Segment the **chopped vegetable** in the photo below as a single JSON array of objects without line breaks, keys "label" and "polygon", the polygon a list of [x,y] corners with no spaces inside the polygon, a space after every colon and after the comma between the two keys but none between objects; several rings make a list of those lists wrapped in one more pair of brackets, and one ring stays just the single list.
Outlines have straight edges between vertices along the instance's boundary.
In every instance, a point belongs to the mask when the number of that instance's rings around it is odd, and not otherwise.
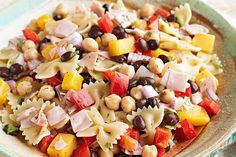
[{"label": "chopped vegetable", "polygon": [[150,30],[158,30],[158,17],[154,15],[150,17],[148,21],[147,29]]},{"label": "chopped vegetable", "polygon": [[196,34],[193,39],[192,41],[192,45],[197,46],[195,47],[199,47],[201,48],[203,52],[208,53],[212,53],[214,46],[215,41],[215,37],[214,35],[206,34]]},{"label": "chopped vegetable", "polygon": [[49,61],[60,57],[59,56],[58,54],[55,46],[51,44],[47,44],[42,50],[41,53],[44,58],[45,59]]},{"label": "chopped vegetable", "polygon": [[24,98],[22,97],[21,96],[18,100],[18,104],[21,105],[22,105],[23,101],[24,103]]},{"label": "chopped vegetable", "polygon": [[187,140],[195,138],[197,135],[196,131],[195,131],[194,127],[189,120],[186,119],[182,121],[181,124],[181,128],[178,128],[175,133],[175,138],[178,140]]},{"label": "chopped vegetable", "polygon": [[27,40],[31,40],[32,41],[36,44],[38,43],[37,34],[33,31],[27,28],[26,28],[22,31],[24,35]]},{"label": "chopped vegetable", "polygon": [[[70,157],[75,149],[77,145],[76,138],[74,135],[65,133],[59,133],[53,140],[49,146],[47,150],[48,155],[51,157]],[[57,150],[55,147],[56,141],[57,143],[60,139],[61,137],[67,145],[62,149],[61,150]]]},{"label": "chopped vegetable", "polygon": [[213,78],[215,80],[216,84],[216,86],[218,86],[218,82],[217,78],[208,70],[206,69],[202,71],[196,76],[195,80],[199,87],[200,85],[201,87],[202,81],[202,79],[211,78]]},{"label": "chopped vegetable", "polygon": [[90,155],[90,151],[87,143],[83,141],[80,145],[76,148],[71,157],[90,157],[91,153]]},{"label": "chopped vegetable", "polygon": [[186,97],[190,97],[191,99],[192,96],[191,87],[187,87],[189,88],[186,88],[185,92],[175,91],[175,96],[178,97],[182,97],[182,98]]},{"label": "chopped vegetable", "polygon": [[214,101],[206,98],[200,103],[198,104],[203,107],[209,115],[215,115],[219,113],[221,109],[220,110],[220,105]]},{"label": "chopped vegetable", "polygon": [[129,79],[129,77],[128,76],[118,72],[106,71],[104,73],[105,78],[109,80],[110,82],[111,80],[111,83],[110,90],[112,94],[116,94],[120,96],[122,96],[126,94],[128,89]]},{"label": "chopped vegetable", "polygon": [[145,20],[141,19],[138,19],[132,23],[132,25],[139,29],[144,30],[146,30],[147,26],[147,22]]},{"label": "chopped vegetable", "polygon": [[172,132],[171,134],[170,130],[158,127],[156,130],[156,132],[154,138],[153,144],[158,148],[166,148],[168,145],[170,138],[171,140]]},{"label": "chopped vegetable", "polygon": [[133,38],[123,38],[125,39],[114,40],[110,41],[109,44],[109,55],[112,56],[117,56],[125,54],[132,52],[134,52],[135,48],[134,43],[135,43]]},{"label": "chopped vegetable", "polygon": [[47,79],[48,84],[54,87],[55,87],[63,82],[56,76],[54,76]]},{"label": "chopped vegetable", "polygon": [[50,135],[43,137],[41,141],[39,142],[38,147],[41,152],[46,153],[47,153],[47,150],[49,146],[53,140],[56,136],[56,134],[52,134],[54,135]]},{"label": "chopped vegetable", "polygon": [[76,90],[80,90],[82,86],[83,78],[81,75],[76,72],[67,72],[64,76],[61,87],[62,87],[63,90],[68,90],[72,89],[78,91]]},{"label": "chopped vegetable", "polygon": [[96,140],[96,136],[91,136],[93,137],[83,137],[83,142],[84,142],[89,146],[95,142]]},{"label": "chopped vegetable", "polygon": [[44,30],[46,23],[53,21],[52,17],[50,15],[46,14],[43,15],[38,18],[36,24],[37,22],[38,27],[42,30]]},{"label": "chopped vegetable", "polygon": [[210,119],[206,111],[203,107],[196,105],[192,105],[194,106],[190,109],[187,109],[189,110],[183,108],[177,111],[177,113],[180,119],[180,121],[184,121],[182,120],[187,119],[195,126],[202,126],[207,124],[210,120]]},{"label": "chopped vegetable", "polygon": [[72,103],[73,103],[77,106],[79,110],[81,110],[88,107],[94,103],[95,102],[93,98],[88,92],[86,89],[82,89],[78,91],[72,95],[70,99]]},{"label": "chopped vegetable", "polygon": [[7,99],[7,95],[10,93],[11,89],[10,87],[6,82],[1,79],[0,80],[0,106],[1,106],[5,103]]},{"label": "chopped vegetable", "polygon": [[124,136],[121,136],[120,140],[118,140],[118,144],[120,147],[129,151],[134,151],[138,146],[138,141],[126,134],[122,135]]},{"label": "chopped vegetable", "polygon": [[127,133],[125,133],[134,139],[138,141],[140,141],[140,135],[139,130],[129,128],[128,130],[127,128]]},{"label": "chopped vegetable", "polygon": [[105,14],[105,16],[104,14],[98,22],[98,24],[102,30],[106,33],[111,33],[114,27],[114,25],[108,14]]},{"label": "chopped vegetable", "polygon": [[6,124],[8,125],[4,126],[3,131],[7,134],[14,136],[17,136],[19,133],[19,128],[14,126],[15,125],[10,124]]},{"label": "chopped vegetable", "polygon": [[160,15],[162,17],[166,19],[170,16],[170,12],[163,8],[159,8],[161,9],[157,9],[155,12],[156,15]]},{"label": "chopped vegetable", "polygon": [[175,60],[175,56],[172,54],[166,51],[159,48],[158,49],[153,51],[152,53],[152,57],[158,57],[160,55],[164,55],[173,60]]}]

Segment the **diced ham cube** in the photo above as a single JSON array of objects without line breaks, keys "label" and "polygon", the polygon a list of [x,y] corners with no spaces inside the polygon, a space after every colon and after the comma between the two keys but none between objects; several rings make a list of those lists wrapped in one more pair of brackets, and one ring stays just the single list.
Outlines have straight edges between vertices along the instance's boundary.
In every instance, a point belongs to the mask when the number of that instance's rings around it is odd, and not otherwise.
[{"label": "diced ham cube", "polygon": [[88,92],[86,89],[82,89],[78,91],[71,96],[70,101],[76,105],[77,105],[79,110],[81,110],[88,107],[94,103],[95,102],[93,98]]},{"label": "diced ham cube", "polygon": [[85,109],[82,110],[72,115],[70,119],[72,128],[74,133],[81,131],[82,131],[90,127],[93,123]]},{"label": "diced ham cube", "polygon": [[18,121],[20,121],[27,118],[28,117],[33,114],[36,114],[36,108],[35,107],[31,107],[27,109],[20,114],[16,119]]},{"label": "diced ham cube", "polygon": [[95,0],[94,0],[91,6],[91,11],[98,15],[100,17],[104,15],[105,11],[105,9],[103,8],[101,3]]},{"label": "diced ham cube", "polygon": [[54,146],[56,150],[59,150],[57,151],[64,149],[67,145],[67,143],[63,140],[64,139],[60,136],[59,140],[56,142]]},{"label": "diced ham cube", "polygon": [[49,125],[52,126],[60,122],[65,119],[68,115],[67,114],[60,106],[57,106],[48,111],[47,116]]},{"label": "diced ham cube", "polygon": [[168,69],[164,75],[161,81],[161,84],[167,87],[168,88],[176,91],[185,92],[185,91],[188,86],[188,82],[187,84],[188,78],[187,74],[182,73],[171,70],[173,69]]},{"label": "diced ham cube", "polygon": [[68,20],[61,20],[63,21],[59,21],[59,23],[55,30],[55,35],[58,37],[63,38],[67,37],[75,32],[78,27],[77,25]]}]

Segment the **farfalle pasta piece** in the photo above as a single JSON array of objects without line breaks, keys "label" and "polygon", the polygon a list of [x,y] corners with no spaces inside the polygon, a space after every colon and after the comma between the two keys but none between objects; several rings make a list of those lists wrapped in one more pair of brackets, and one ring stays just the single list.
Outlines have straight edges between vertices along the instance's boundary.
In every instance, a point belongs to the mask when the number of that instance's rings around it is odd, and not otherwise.
[{"label": "farfalle pasta piece", "polygon": [[59,58],[48,62],[42,63],[34,70],[37,74],[36,77],[38,79],[42,79],[49,78],[57,74],[58,70],[59,71],[64,74],[69,71],[76,71],[76,70],[78,67],[78,56],[74,56],[73,58],[66,62],[61,62]]},{"label": "farfalle pasta piece", "polygon": [[207,69],[214,75],[215,75],[219,74],[223,72],[223,66],[219,58],[216,54],[208,54],[201,52],[200,51],[197,55],[197,57],[201,59],[201,60],[204,64],[203,67]]},{"label": "farfalle pasta piece", "polygon": [[11,108],[14,113],[20,105],[19,106],[18,102],[21,97],[18,95],[12,94],[14,93],[9,93],[7,96],[8,104]]},{"label": "farfalle pasta piece", "polygon": [[104,98],[109,95],[110,91],[109,90],[109,84],[102,81],[103,82],[98,82],[88,84],[90,85],[85,85],[84,87],[91,95],[94,99],[95,100],[95,104],[92,106],[96,106],[94,107],[98,108],[101,102],[102,98]]},{"label": "farfalle pasta piece", "polygon": [[1,50],[0,51],[0,60],[8,60],[12,58],[16,57],[20,54],[22,54],[20,52],[15,49],[11,48],[5,48]]},{"label": "farfalle pasta piece", "polygon": [[43,126],[44,127],[36,126],[32,126],[34,127],[26,128],[20,128],[21,132],[22,130],[22,135],[25,136],[25,141],[26,139],[29,143],[30,144],[36,145],[37,144],[41,141],[42,138],[48,135],[50,135],[50,132],[47,127]]},{"label": "farfalle pasta piece", "polygon": [[99,108],[100,114],[101,114],[105,122],[109,123],[110,122],[116,121],[116,116],[114,110],[109,109],[104,103],[105,103],[104,98],[100,101]]},{"label": "farfalle pasta piece", "polygon": [[11,124],[15,126],[17,126],[18,125],[16,121],[15,122],[15,118],[13,114],[9,112],[6,108],[2,108],[4,109],[0,110],[0,115],[1,121],[3,125]]},{"label": "farfalle pasta piece", "polygon": [[144,119],[146,126],[146,130],[147,140],[146,140],[150,145],[153,141],[154,135],[155,134],[155,130],[161,123],[163,119],[164,115],[164,107],[162,106],[161,105],[159,109],[156,105],[153,109],[150,105],[147,109],[147,107],[145,107],[142,109],[138,108],[136,112],[133,111],[131,115],[127,115],[127,119],[132,123],[133,119],[137,116],[140,115]]},{"label": "farfalle pasta piece", "polygon": [[118,122],[105,123],[104,119],[103,118],[99,112],[95,107],[91,107],[91,109],[87,111],[88,113],[88,114],[93,122],[93,125],[89,128],[76,134],[77,137],[87,137],[96,136],[98,143],[100,146],[104,151],[108,151],[111,148],[113,148],[113,144],[117,144],[117,140],[126,132],[129,126],[126,124],[122,122]]},{"label": "farfalle pasta piece", "polygon": [[189,24],[190,21],[192,16],[192,12],[189,4],[187,3],[183,4],[185,5],[180,5],[180,6],[175,8],[172,12],[175,16],[176,17],[177,17],[182,27],[183,26]]},{"label": "farfalle pasta piece", "polygon": [[116,62],[112,61],[108,59],[103,59],[105,60],[97,60],[97,61],[94,68],[95,71],[103,72],[109,70],[113,70],[111,71],[116,70],[123,64],[119,64]]},{"label": "farfalle pasta piece", "polygon": [[164,32],[171,35],[175,36],[179,38],[182,38],[182,36],[179,32],[179,30],[174,28],[175,27],[172,27],[167,23],[160,18],[158,21],[159,23],[158,22],[159,26],[159,29]]},{"label": "farfalle pasta piece", "polygon": [[163,42],[160,44],[160,48],[168,50],[174,50],[187,51],[198,52],[202,49],[201,48],[194,46],[191,44],[185,41],[179,40],[175,40],[177,41],[169,41]]},{"label": "farfalle pasta piece", "polygon": [[88,72],[92,77],[93,78],[97,80],[98,81],[103,81],[105,79],[103,75],[103,72],[101,72],[93,70],[88,70]]},{"label": "farfalle pasta piece", "polygon": [[77,24],[78,25],[78,29],[79,33],[85,33],[89,31],[93,25],[97,24],[98,18],[98,16],[94,13],[86,9],[85,10],[78,12],[72,15],[71,19],[73,23]]}]

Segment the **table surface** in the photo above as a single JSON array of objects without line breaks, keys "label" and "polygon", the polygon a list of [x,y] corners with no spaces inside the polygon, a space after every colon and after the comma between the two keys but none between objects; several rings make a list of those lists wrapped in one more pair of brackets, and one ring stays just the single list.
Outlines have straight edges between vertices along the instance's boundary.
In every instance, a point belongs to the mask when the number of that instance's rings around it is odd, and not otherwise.
[{"label": "table surface", "polygon": [[[235,28],[236,30],[236,0],[229,0],[225,1],[217,0],[202,0],[205,2],[215,9],[225,17]],[[219,151],[220,152],[216,153],[215,157],[231,157],[236,156],[236,143],[232,144],[229,146],[225,148],[223,147],[226,145],[232,142],[234,138],[233,136],[232,138],[226,141],[224,146],[223,144],[219,149]],[[16,2],[15,0],[0,0],[0,13],[3,8],[6,8]]]}]

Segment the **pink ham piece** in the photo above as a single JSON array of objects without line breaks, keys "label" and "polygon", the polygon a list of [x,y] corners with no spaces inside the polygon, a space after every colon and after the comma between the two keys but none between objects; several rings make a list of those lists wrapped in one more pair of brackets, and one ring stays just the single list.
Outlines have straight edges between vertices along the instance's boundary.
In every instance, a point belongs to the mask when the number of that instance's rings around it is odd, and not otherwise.
[{"label": "pink ham piece", "polygon": [[182,29],[186,31],[191,35],[200,34],[205,34],[209,33],[209,30],[205,27],[201,25],[197,24],[189,24],[191,25],[187,25],[181,28]]},{"label": "pink ham piece", "polygon": [[212,78],[205,78],[200,80],[201,82],[200,88],[200,92],[205,92],[207,90],[211,90],[215,93],[217,89],[217,83],[215,78],[211,77]]},{"label": "pink ham piece", "polygon": [[54,144],[54,148],[59,151],[63,149],[67,146],[67,144],[61,136],[60,136],[59,140]]},{"label": "pink ham piece", "polygon": [[68,20],[62,20],[58,22],[58,25],[55,30],[55,35],[60,38],[64,38],[67,37],[75,32],[78,27],[77,25]]},{"label": "pink ham piece", "polygon": [[76,32],[71,35],[67,37],[67,41],[74,46],[80,47],[82,44],[83,38],[81,34],[77,32]]},{"label": "pink ham piece", "polygon": [[21,121],[21,128],[29,128],[35,126],[37,126],[30,120],[36,116],[36,113],[31,113],[31,115],[30,115],[26,118],[22,120]]},{"label": "pink ham piece", "polygon": [[86,129],[90,127],[93,123],[85,109],[84,109],[80,111],[71,116],[70,121],[71,121],[71,125],[74,133],[85,130]]},{"label": "pink ham piece", "polygon": [[182,97],[175,97],[174,100],[170,105],[174,110],[179,110],[183,105],[184,107],[185,101]]},{"label": "pink ham piece", "polygon": [[150,85],[147,85],[141,88],[142,93],[146,99],[153,97],[159,96],[158,95],[158,94],[154,88]]},{"label": "pink ham piece", "polygon": [[95,15],[96,13],[98,17],[100,17],[104,15],[105,11],[105,9],[103,8],[101,3],[95,0],[94,0],[90,8],[91,8],[91,11],[95,13]]},{"label": "pink ham piece", "polygon": [[22,112],[16,119],[16,121],[20,121],[27,118],[28,117],[33,114],[36,114],[36,108],[35,107],[31,107],[27,109]]},{"label": "pink ham piece", "polygon": [[185,92],[185,91],[188,86],[188,82],[187,84],[188,78],[187,74],[186,74],[179,72],[173,71],[172,69],[168,69],[164,75],[161,81],[161,84],[165,86],[170,89],[177,91]]},{"label": "pink ham piece", "polygon": [[83,67],[87,67],[85,68],[89,69],[93,70],[95,66],[96,61],[98,57],[98,54],[96,52],[92,52],[88,54],[80,60],[79,65],[79,66]]},{"label": "pink ham piece", "polygon": [[142,55],[137,53],[129,53],[128,57],[128,61],[129,63],[133,63],[137,61],[142,60],[148,61],[152,58],[151,57]]},{"label": "pink ham piece", "polygon": [[52,126],[60,122],[65,119],[68,115],[67,114],[60,106],[57,106],[48,111],[47,116],[48,122],[50,126]]},{"label": "pink ham piece", "polygon": [[48,122],[46,116],[43,111],[44,111],[44,110],[46,106],[46,104],[43,104],[39,112],[39,114],[32,118],[31,121],[32,122],[37,125],[40,126],[48,126]]},{"label": "pink ham piece", "polygon": [[27,63],[30,70],[32,70],[36,68],[37,68],[37,67],[41,62],[39,60],[35,59],[35,60],[28,61]]},{"label": "pink ham piece", "polygon": [[57,47],[56,50],[58,54],[60,57],[65,53],[68,51],[64,48],[66,47]]},{"label": "pink ham piece", "polygon": [[100,50],[96,53],[99,55],[105,58],[110,59],[109,52],[107,51],[100,51]]}]

